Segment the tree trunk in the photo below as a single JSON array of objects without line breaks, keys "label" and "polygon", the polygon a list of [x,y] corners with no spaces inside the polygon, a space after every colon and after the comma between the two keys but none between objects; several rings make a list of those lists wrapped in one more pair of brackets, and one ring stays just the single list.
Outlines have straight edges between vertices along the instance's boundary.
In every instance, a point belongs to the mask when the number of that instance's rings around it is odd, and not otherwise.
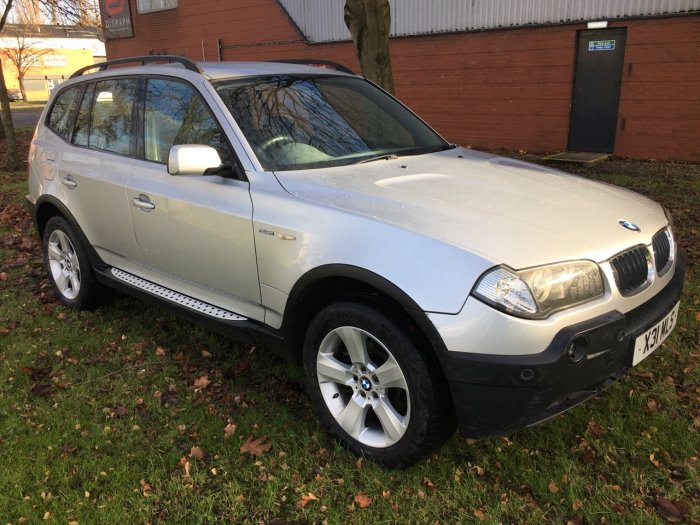
[{"label": "tree trunk", "polygon": [[27,102],[27,98],[26,91],[24,83],[24,76],[21,72],[18,76],[19,85],[22,98],[23,102]]},{"label": "tree trunk", "polygon": [[344,12],[345,23],[351,33],[363,75],[389,92],[394,94],[394,85],[389,48],[389,38],[391,17],[389,0],[346,0]]},{"label": "tree trunk", "polygon": [[5,167],[8,171],[16,171],[19,167],[19,163],[17,151],[17,146],[15,132],[11,114],[10,105],[7,93],[4,75],[0,67],[0,105],[2,117],[2,121],[6,136],[7,150],[7,159]]}]

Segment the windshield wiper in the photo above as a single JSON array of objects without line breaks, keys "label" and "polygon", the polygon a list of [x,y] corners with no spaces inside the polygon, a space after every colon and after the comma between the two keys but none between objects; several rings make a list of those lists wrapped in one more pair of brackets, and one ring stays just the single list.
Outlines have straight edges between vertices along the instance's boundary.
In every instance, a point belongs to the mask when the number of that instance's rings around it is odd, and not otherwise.
[{"label": "windshield wiper", "polygon": [[385,155],[380,155],[368,158],[360,161],[355,164],[362,164],[376,161],[381,160],[393,160],[398,158],[398,154],[383,154]]}]

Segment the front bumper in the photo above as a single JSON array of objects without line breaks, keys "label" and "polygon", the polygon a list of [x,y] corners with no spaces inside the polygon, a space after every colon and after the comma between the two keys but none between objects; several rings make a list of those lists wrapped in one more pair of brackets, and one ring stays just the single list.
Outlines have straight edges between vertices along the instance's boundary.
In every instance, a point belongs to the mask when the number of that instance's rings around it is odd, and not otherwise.
[{"label": "front bumper", "polygon": [[580,403],[603,390],[627,372],[631,367],[635,338],[664,317],[678,302],[684,282],[684,263],[679,257],[673,279],[650,300],[626,314],[614,311],[568,327],[559,332],[546,350],[538,354],[512,356],[443,351],[439,355],[445,375],[449,383],[458,420],[460,434],[466,437],[477,438],[506,434],[547,419]]}]

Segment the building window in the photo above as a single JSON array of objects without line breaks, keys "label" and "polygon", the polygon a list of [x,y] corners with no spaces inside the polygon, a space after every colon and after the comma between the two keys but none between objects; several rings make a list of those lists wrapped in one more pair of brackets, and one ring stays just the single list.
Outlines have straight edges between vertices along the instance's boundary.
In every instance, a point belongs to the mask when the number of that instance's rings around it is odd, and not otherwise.
[{"label": "building window", "polygon": [[137,12],[141,14],[177,8],[177,0],[137,0]]}]

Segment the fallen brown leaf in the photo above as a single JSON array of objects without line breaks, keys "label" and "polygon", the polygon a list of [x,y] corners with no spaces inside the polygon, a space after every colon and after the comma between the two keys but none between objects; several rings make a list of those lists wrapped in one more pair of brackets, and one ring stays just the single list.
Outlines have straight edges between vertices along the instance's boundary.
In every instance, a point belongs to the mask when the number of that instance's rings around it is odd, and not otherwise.
[{"label": "fallen brown leaf", "polygon": [[204,458],[204,454],[203,450],[199,447],[194,447],[193,445],[190,452],[189,457],[197,459],[202,459]]},{"label": "fallen brown leaf", "polygon": [[32,380],[36,381],[48,377],[51,373],[52,369],[49,367],[21,367],[22,371],[29,376]]},{"label": "fallen brown leaf", "polygon": [[193,386],[197,389],[204,389],[211,383],[208,377],[208,375],[204,375],[195,380]]},{"label": "fallen brown leaf", "polygon": [[303,508],[311,501],[318,501],[318,499],[313,493],[309,492],[306,494],[302,495],[300,499],[298,500],[297,505],[298,507]]},{"label": "fallen brown leaf", "polygon": [[266,443],[267,436],[263,436],[254,440],[252,436],[249,436],[248,438],[240,448],[240,453],[247,453],[256,456],[261,455],[268,451],[272,448],[272,443]]},{"label": "fallen brown leaf", "polygon": [[235,432],[237,427],[236,425],[232,423],[228,423],[224,429],[224,438],[227,439],[231,437]]},{"label": "fallen brown leaf", "polygon": [[6,272],[0,272],[0,281],[6,281],[8,278],[8,276]]},{"label": "fallen brown leaf", "polygon": [[658,504],[660,514],[669,522],[674,523],[678,523],[684,520],[688,511],[688,505],[680,501],[672,502],[666,498],[659,495],[656,500],[657,506]]},{"label": "fallen brown leaf", "polygon": [[607,429],[606,429],[595,421],[596,420],[591,419],[588,423],[587,428],[587,433],[596,438],[602,437],[607,434]]},{"label": "fallen brown leaf", "polygon": [[576,511],[580,510],[583,506],[583,504],[580,499],[576,498],[572,504],[572,508],[575,512]]},{"label": "fallen brown leaf", "polygon": [[137,352],[145,350],[149,344],[145,341],[140,341],[138,342],[132,343],[130,346],[132,350]]},{"label": "fallen brown leaf", "polygon": [[554,480],[551,480],[549,483],[548,488],[550,493],[554,494],[558,493],[559,490]]},{"label": "fallen brown leaf", "polygon": [[152,488],[143,478],[140,482],[141,487],[141,491],[144,497],[150,497],[152,493]]},{"label": "fallen brown leaf", "polygon": [[109,404],[102,410],[111,417],[122,417],[127,414],[127,410],[124,406],[120,405],[115,405]]},{"label": "fallen brown leaf", "polygon": [[190,463],[184,455],[183,457],[181,457],[179,462],[185,471],[185,476],[188,477],[190,476],[190,469],[191,465]]},{"label": "fallen brown leaf", "polygon": [[655,459],[655,453],[654,455],[653,453],[649,455],[649,459],[656,468],[660,468],[660,463],[659,461]]},{"label": "fallen brown leaf", "polygon": [[612,503],[611,509],[615,512],[620,515],[623,515],[625,512],[625,508],[622,504],[618,503],[614,503],[613,505]]},{"label": "fallen brown leaf", "polygon": [[372,503],[372,499],[366,494],[363,492],[359,492],[355,495],[354,500],[361,508],[365,508],[369,507]]},{"label": "fallen brown leaf", "polygon": [[478,520],[483,521],[485,518],[485,514],[482,510],[477,508],[478,509],[474,509],[473,512],[474,515]]}]

